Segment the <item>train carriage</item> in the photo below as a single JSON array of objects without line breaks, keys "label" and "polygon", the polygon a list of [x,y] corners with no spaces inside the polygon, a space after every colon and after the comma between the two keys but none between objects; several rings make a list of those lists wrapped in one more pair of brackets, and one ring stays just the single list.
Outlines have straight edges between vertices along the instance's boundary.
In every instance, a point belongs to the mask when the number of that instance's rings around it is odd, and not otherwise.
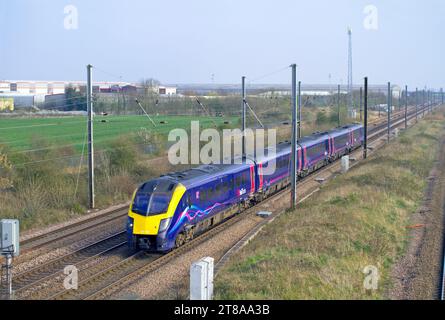
[{"label": "train carriage", "polygon": [[364,129],[362,125],[360,124],[352,124],[342,127],[345,129],[349,130],[350,138],[350,144],[353,150],[354,149],[355,149],[361,146],[362,146],[364,137]]},{"label": "train carriage", "polygon": [[351,124],[331,130],[329,134],[331,138],[332,143],[334,150],[334,155],[336,159],[344,155],[349,153],[353,150],[360,146],[363,142],[363,127],[359,124]]},{"label": "train carriage", "polygon": [[315,133],[309,136],[303,138],[299,141],[299,145],[302,150],[302,161],[301,176],[304,176],[318,169],[326,164],[329,158],[331,151],[329,136],[327,132],[323,132],[319,133]]},{"label": "train carriage", "polygon": [[[284,186],[289,183],[290,170],[291,146],[291,142],[282,142],[277,145],[274,154],[271,149],[266,149],[265,155],[256,157],[256,171],[257,197],[260,202],[263,197],[275,192]],[[301,149],[299,146],[297,151],[301,156]],[[301,161],[297,160],[297,166]]]}]

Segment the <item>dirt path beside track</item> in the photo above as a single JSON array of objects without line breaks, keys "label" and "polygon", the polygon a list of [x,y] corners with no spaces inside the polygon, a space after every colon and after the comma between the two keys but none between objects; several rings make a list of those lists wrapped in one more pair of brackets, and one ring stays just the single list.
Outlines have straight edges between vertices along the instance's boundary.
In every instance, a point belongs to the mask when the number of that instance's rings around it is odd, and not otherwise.
[{"label": "dirt path beside track", "polygon": [[395,265],[392,272],[393,286],[388,293],[388,298],[396,300],[428,300],[437,299],[438,296],[442,259],[444,223],[445,193],[445,136],[439,140],[440,148],[434,168],[430,172],[423,202],[418,211],[412,216],[408,241],[408,246],[404,255]]}]

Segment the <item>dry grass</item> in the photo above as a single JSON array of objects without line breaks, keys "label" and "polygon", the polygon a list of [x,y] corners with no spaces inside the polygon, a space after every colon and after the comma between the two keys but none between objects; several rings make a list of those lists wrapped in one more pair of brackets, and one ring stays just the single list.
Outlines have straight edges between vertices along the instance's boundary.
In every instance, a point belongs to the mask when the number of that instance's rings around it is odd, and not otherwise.
[{"label": "dry grass", "polygon": [[[438,112],[407,132],[403,133],[400,138],[378,152],[346,174],[331,181],[318,193],[293,212],[286,212],[269,225],[247,246],[241,250],[223,270],[216,280],[216,297],[222,299],[384,299],[386,290],[391,285],[390,272],[392,265],[405,249],[408,235],[406,226],[410,225],[410,216],[418,207],[422,198],[428,174],[433,165],[438,147],[438,137],[443,134],[445,119],[443,111]],[[363,284],[364,278],[363,269],[369,265],[377,266],[380,274],[379,290],[371,292],[365,290]]]}]

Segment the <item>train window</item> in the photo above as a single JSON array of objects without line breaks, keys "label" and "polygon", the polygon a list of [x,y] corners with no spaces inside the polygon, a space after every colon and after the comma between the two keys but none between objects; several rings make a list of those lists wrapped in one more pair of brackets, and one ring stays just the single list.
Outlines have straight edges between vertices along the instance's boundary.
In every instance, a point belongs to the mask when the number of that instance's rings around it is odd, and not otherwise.
[{"label": "train window", "polygon": [[240,186],[242,182],[242,179],[241,174],[237,174],[237,176],[235,178],[235,186]]},{"label": "train window", "polygon": [[250,180],[250,171],[245,171],[243,174],[243,184],[247,184]]},{"label": "train window", "polygon": [[340,147],[345,146],[349,139],[349,136],[346,134],[335,138],[334,140],[337,147]]},{"label": "train window", "polygon": [[229,189],[228,181],[224,181],[223,186],[223,191],[225,195],[228,191]]},{"label": "train window", "polygon": [[206,200],[206,191],[205,189],[201,189],[200,192],[200,200],[203,204]]},{"label": "train window", "polygon": [[132,211],[138,214],[145,215],[153,215],[163,213],[167,210],[169,204],[173,193],[172,190],[175,185],[167,181],[163,180],[155,180],[143,184],[138,190],[135,196],[134,200],[132,204]]},{"label": "train window", "polygon": [[308,148],[307,153],[308,157],[311,158],[315,158],[319,157],[325,153],[325,145],[322,143],[319,144]]}]

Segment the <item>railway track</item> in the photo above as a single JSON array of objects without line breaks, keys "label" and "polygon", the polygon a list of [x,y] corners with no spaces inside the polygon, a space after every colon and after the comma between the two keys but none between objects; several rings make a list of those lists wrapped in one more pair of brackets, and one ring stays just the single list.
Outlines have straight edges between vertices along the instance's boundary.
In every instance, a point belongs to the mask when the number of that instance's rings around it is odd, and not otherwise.
[{"label": "railway track", "polygon": [[[142,252],[137,252],[106,267],[97,267],[93,270],[86,271],[86,276],[80,277],[78,290],[69,290],[61,289],[54,293],[54,287],[50,295],[39,292],[38,297],[49,299],[98,299],[108,297],[119,288],[153,271],[189,250],[204,242],[231,225],[258,210],[258,206],[265,203],[272,203],[288,193],[288,189],[283,189],[256,206],[248,209],[199,236],[182,247],[165,255],[153,254]],[[41,290],[45,283],[62,276],[64,267],[68,265],[84,265],[116,249],[124,247],[126,242],[124,231],[93,243],[85,247],[36,267],[15,276],[14,285],[17,296],[26,298],[33,295],[34,291]],[[71,235],[94,228],[98,225],[119,219],[126,215],[126,210],[119,208],[108,213],[81,221],[53,231],[48,234],[35,237],[24,241],[24,245],[34,249],[50,243],[59,241]],[[370,141],[386,134],[386,121],[377,121],[370,129]],[[404,111],[394,115],[392,122],[393,128],[404,123]],[[408,115],[408,120],[415,118],[415,111],[411,110]],[[311,175],[301,181],[300,185],[311,179]],[[329,166],[317,171],[328,170]],[[422,114],[422,109],[418,109],[418,114]]]},{"label": "railway track", "polygon": [[106,238],[92,243],[87,246],[62,256],[15,275],[13,279],[13,287],[17,298],[27,298],[33,291],[41,289],[50,280],[62,275],[65,267],[71,265],[75,265],[86,264],[86,263],[118,248],[124,247],[126,244],[126,236],[125,231],[121,231]]},{"label": "railway track", "polygon": [[37,249],[42,247],[62,240],[71,236],[94,228],[100,225],[118,220],[126,216],[128,206],[122,206],[122,207],[100,215],[88,218],[78,222],[76,222],[40,235],[20,241],[22,252],[25,252]]},{"label": "railway track", "polygon": [[[285,188],[254,207],[248,209],[199,236],[190,242],[179,248],[171,252],[164,255],[151,255],[147,253],[139,252],[118,264],[107,269],[80,282],[78,290],[64,290],[50,297],[50,299],[105,299],[126,286],[146,275],[160,268],[164,265],[219,233],[249,215],[259,210],[259,206],[272,203],[288,195],[288,188]],[[376,124],[378,125],[370,130],[370,141],[373,141],[387,134],[386,123]],[[393,129],[404,124],[404,114],[392,120],[391,129]],[[311,181],[311,175],[301,180],[300,185]],[[407,117],[409,121],[416,117],[414,110]],[[318,173],[330,170],[332,166],[329,166],[317,171]],[[419,114],[423,113],[421,109],[417,113]],[[332,165],[338,164],[338,161]]]}]

